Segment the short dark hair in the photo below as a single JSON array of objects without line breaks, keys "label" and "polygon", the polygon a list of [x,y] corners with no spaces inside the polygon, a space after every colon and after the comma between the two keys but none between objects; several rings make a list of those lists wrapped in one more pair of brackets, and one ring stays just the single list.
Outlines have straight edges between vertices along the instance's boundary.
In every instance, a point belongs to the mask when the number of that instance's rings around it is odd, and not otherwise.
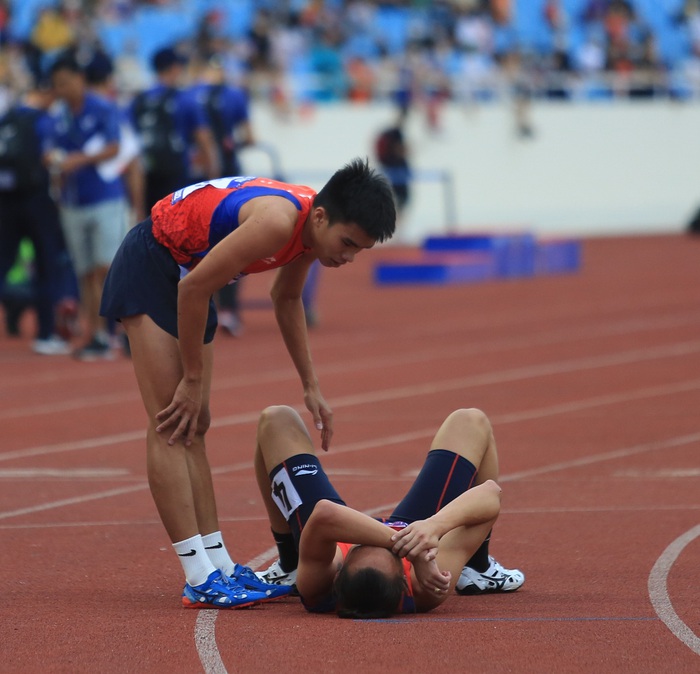
[{"label": "short dark hair", "polygon": [[162,73],[177,65],[185,65],[187,62],[187,57],[174,47],[166,47],[159,50],[152,55],[151,64],[156,73]]},{"label": "short dark hair", "polygon": [[70,72],[85,75],[84,70],[73,53],[67,52],[58,56],[49,69],[50,76],[52,76],[58,72],[66,70]]},{"label": "short dark hair", "polygon": [[313,205],[325,208],[328,214],[330,225],[340,222],[357,224],[368,236],[381,243],[391,238],[394,233],[396,224],[396,209],[393,195],[390,185],[382,175],[369,167],[367,159],[356,158],[335,173],[317,195]]},{"label": "short dark hair", "polygon": [[373,567],[363,567],[353,572],[348,565],[344,564],[337,576],[334,585],[334,593],[337,599],[337,613],[340,618],[363,619],[378,619],[392,617],[398,610],[402,597],[407,590],[406,579],[397,556],[397,573],[392,576],[386,574]]},{"label": "short dark hair", "polygon": [[99,85],[107,82],[114,72],[114,67],[112,59],[103,51],[99,50],[95,50],[91,55],[90,59],[85,66],[85,73],[87,82],[92,85]]}]

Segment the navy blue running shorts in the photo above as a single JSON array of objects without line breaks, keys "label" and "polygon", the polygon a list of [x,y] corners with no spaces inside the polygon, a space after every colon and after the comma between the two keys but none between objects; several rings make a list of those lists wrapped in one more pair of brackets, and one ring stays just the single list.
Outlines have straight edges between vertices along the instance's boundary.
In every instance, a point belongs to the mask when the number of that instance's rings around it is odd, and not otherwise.
[{"label": "navy blue running shorts", "polygon": [[274,468],[270,474],[272,497],[289,524],[298,550],[301,533],[317,502],[324,499],[332,501],[341,505],[346,505],[333,486],[324,471],[317,457],[312,454],[299,454],[291,457]]},{"label": "navy blue running shorts", "polygon": [[399,521],[408,523],[429,518],[450,502],[472,487],[478,470],[469,460],[451,451],[442,449],[434,449],[429,452],[422,468],[413,484],[406,495],[396,507],[390,517],[385,519],[386,522]]},{"label": "navy blue running shorts", "polygon": [[[131,229],[127,234],[113,260],[104,285],[100,310],[102,316],[116,320],[145,313],[162,329],[174,337],[178,338],[177,311],[178,285],[180,278],[180,268],[167,249],[154,238],[152,231],[152,220],[148,218]],[[212,342],[217,326],[217,312],[212,298],[210,300],[204,343]]]}]

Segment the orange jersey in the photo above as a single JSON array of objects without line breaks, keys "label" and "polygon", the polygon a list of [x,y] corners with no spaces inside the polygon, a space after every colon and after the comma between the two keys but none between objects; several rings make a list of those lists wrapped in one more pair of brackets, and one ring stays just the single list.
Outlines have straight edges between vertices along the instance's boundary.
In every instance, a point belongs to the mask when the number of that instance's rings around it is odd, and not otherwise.
[{"label": "orange jersey", "polygon": [[232,177],[203,182],[181,189],[156,203],[152,209],[153,233],[156,240],[167,248],[177,263],[186,269],[192,269],[215,245],[238,227],[240,207],[254,198],[262,196],[279,196],[287,199],[295,205],[299,213],[291,238],[280,250],[270,257],[255,261],[242,270],[242,274],[256,273],[286,265],[308,250],[302,243],[302,230],[313,204],[316,193],[310,188],[263,178],[249,177]]}]

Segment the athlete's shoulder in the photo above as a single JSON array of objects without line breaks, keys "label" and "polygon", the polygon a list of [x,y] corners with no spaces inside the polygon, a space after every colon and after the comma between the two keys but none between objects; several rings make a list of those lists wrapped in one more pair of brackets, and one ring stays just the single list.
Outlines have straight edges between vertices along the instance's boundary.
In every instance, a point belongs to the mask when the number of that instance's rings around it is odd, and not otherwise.
[{"label": "athlete's shoulder", "polygon": [[307,186],[289,183],[273,179],[260,177],[250,179],[245,186],[265,187],[276,190],[288,192],[298,198],[305,199],[316,197],[316,191]]}]

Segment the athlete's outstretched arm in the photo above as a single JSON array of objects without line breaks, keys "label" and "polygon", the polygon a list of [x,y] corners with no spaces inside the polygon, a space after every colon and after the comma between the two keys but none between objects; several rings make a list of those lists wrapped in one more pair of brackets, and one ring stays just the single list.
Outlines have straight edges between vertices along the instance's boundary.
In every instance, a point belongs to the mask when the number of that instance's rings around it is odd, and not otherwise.
[{"label": "athlete's outstretched arm", "polygon": [[305,404],[313,416],[315,427],[321,431],[322,449],[328,451],[333,433],[333,412],[322,395],[314,369],[310,350],[305,315],[302,300],[302,292],[309,268],[316,258],[309,255],[304,255],[279,270],[271,292],[277,322],[289,353],[300,377],[304,392]]}]

